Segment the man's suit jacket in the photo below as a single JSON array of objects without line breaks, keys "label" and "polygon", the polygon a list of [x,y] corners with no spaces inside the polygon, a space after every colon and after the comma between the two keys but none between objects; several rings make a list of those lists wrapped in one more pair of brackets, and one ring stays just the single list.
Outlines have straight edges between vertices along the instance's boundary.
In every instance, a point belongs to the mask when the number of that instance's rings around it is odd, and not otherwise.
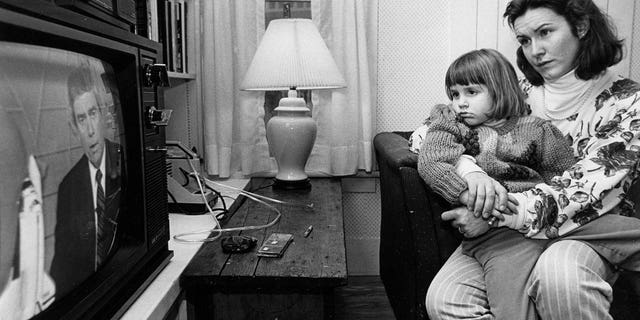
[{"label": "man's suit jacket", "polygon": [[[91,181],[96,178],[90,176],[88,156],[84,155],[82,157],[63,179],[59,186],[56,217],[55,240],[55,250],[50,273],[56,283],[56,295],[60,297],[90,276],[96,269],[96,224]],[[105,139],[106,150],[105,157],[106,161],[105,186],[105,214],[111,219],[117,222],[120,205],[121,177],[120,168],[121,157],[120,146]],[[108,223],[109,236],[115,239],[116,233],[116,228]],[[113,247],[110,253],[114,252]]]}]

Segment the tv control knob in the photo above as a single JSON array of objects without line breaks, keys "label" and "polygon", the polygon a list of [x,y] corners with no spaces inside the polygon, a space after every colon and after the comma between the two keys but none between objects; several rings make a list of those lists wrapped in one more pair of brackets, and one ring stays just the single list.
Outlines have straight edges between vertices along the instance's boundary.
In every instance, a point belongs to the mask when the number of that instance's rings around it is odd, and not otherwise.
[{"label": "tv control knob", "polygon": [[144,74],[143,81],[143,85],[146,87],[159,86],[166,87],[170,86],[170,83],[168,75],[167,68],[165,64],[145,64],[143,68]]},{"label": "tv control knob", "polygon": [[157,109],[152,105],[147,111],[147,116],[148,124],[155,126],[167,126],[170,119],[172,113],[172,109]]}]

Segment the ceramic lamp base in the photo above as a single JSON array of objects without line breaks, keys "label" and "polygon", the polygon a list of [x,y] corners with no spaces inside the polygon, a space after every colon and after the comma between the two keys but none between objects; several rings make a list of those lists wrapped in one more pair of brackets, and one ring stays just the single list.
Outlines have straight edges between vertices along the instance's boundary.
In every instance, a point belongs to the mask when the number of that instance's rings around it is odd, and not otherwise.
[{"label": "ceramic lamp base", "polygon": [[309,116],[310,111],[306,106],[304,99],[296,97],[296,90],[289,90],[289,96],[280,100],[279,106],[275,109],[276,113],[268,122],[266,128],[266,136],[269,144],[269,148],[275,159],[278,167],[278,171],[275,177],[276,181],[275,188],[282,189],[299,189],[310,188],[309,180],[305,170],[305,166],[313,147],[316,136],[317,128],[315,121]]}]

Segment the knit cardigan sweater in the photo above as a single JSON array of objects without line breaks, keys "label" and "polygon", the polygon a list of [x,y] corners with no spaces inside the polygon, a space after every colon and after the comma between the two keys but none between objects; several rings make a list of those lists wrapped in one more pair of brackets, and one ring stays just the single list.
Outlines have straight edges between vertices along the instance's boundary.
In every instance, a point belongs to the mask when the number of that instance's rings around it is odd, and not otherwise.
[{"label": "knit cardigan sweater", "polygon": [[537,184],[550,181],[554,176],[559,175],[576,162],[569,144],[560,131],[548,121],[533,116],[515,117],[507,120],[496,128],[483,125],[471,128],[459,120],[449,106],[439,105],[433,108],[429,119],[430,125],[419,153],[418,170],[421,176],[434,191],[441,195],[450,203],[459,204],[459,196],[467,187],[466,182],[456,174],[455,164],[464,153],[475,157],[478,165],[490,176],[499,182],[510,192],[520,192],[534,188]]}]

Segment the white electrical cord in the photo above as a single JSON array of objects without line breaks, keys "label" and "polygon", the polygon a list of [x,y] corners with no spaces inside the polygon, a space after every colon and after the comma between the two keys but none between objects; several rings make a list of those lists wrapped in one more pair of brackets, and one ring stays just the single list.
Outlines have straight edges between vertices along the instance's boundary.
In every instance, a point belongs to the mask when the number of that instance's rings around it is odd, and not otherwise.
[{"label": "white electrical cord", "polygon": [[[275,211],[278,215],[270,222],[263,225],[226,228],[222,228],[213,210],[209,205],[205,195],[205,191],[201,182],[199,173],[195,169],[190,161],[187,161],[193,173],[197,183],[204,203],[208,211],[215,221],[215,226],[212,228],[174,235],[173,237],[176,241],[192,243],[197,242],[209,242],[217,240],[221,236],[223,232],[228,232],[250,230],[256,230],[270,227],[277,223],[281,217],[281,212],[276,208],[262,200],[265,200],[277,203],[313,209],[313,203],[307,204],[299,204],[282,201],[260,195],[237,188],[212,181],[206,178],[202,177],[205,181],[205,185],[208,183],[234,190],[250,199],[262,204]],[[218,232],[214,236],[201,239],[194,239],[189,237],[206,233],[209,234],[214,232]]]},{"label": "white electrical cord", "polygon": [[[271,198],[257,194],[253,193],[249,193],[251,194],[257,198],[259,198],[276,203],[292,206],[305,208],[309,209],[313,209],[314,205],[313,203],[305,204],[299,203],[295,203],[283,201]],[[206,183],[210,183],[219,186],[234,190],[242,193],[248,191],[219,183],[213,181],[203,177]]]}]

